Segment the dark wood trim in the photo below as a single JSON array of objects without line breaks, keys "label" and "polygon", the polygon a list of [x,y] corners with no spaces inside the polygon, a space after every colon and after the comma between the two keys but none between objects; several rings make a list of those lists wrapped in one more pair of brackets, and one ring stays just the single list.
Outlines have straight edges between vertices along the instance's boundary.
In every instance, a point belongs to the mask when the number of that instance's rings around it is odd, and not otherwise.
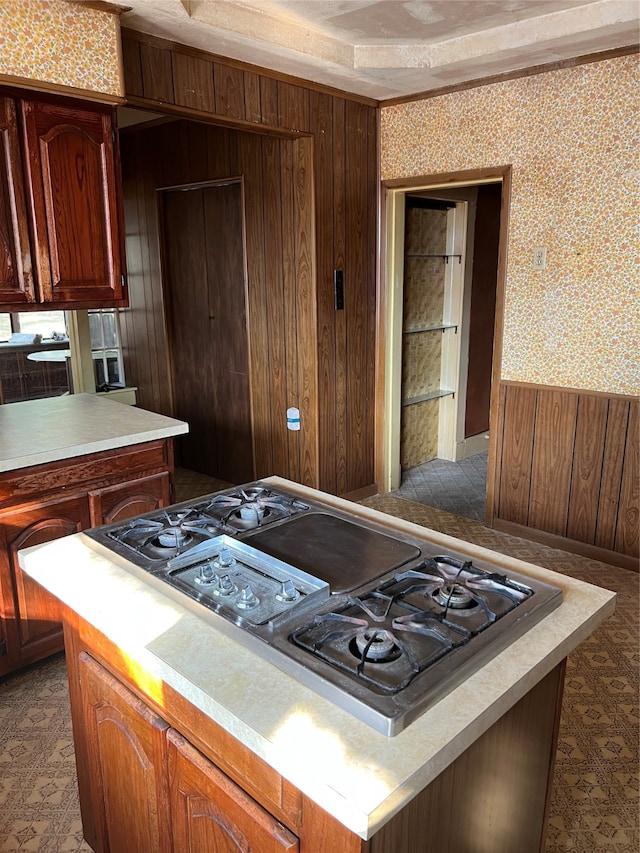
[{"label": "dark wood trim", "polygon": [[345,499],[355,502],[358,502],[379,493],[378,487],[375,483],[340,496]]},{"label": "dark wood trim", "polygon": [[[26,89],[32,92],[39,92],[45,94],[57,95],[99,103],[123,105],[127,102],[125,97],[88,89],[81,89],[65,85],[0,73],[0,86],[14,87],[20,90]],[[24,91],[20,92],[13,93],[18,97],[24,97]]]},{"label": "dark wood trim", "polygon": [[184,54],[196,58],[203,58],[209,60],[218,60],[226,66],[257,74],[263,78],[267,78],[296,86],[301,86],[309,90],[327,94],[373,107],[378,107],[379,103],[376,99],[351,93],[329,86],[269,69],[249,63],[202,50],[169,40],[153,36],[127,28],[122,27],[122,37],[152,46]]},{"label": "dark wood trim", "polygon": [[378,104],[381,108],[430,99],[454,93],[496,84],[519,78],[527,77],[606,60],[618,57],[637,53],[640,47],[637,43],[626,46],[548,63],[468,81],[461,83],[421,92],[410,95],[381,100]]},{"label": "dark wood trim", "polygon": [[611,565],[620,567],[635,572],[640,572],[640,561],[635,557],[581,542],[516,523],[497,518],[492,525],[495,530],[545,545],[549,547],[562,550]]},{"label": "dark wood trim", "polygon": [[470,185],[479,183],[504,180],[510,175],[512,166],[507,165],[458,171],[389,179],[382,181],[383,188],[396,190],[403,189],[410,191],[418,189],[425,189]]},{"label": "dark wood trim", "polygon": [[586,394],[590,396],[599,397],[609,399],[617,399],[629,402],[636,400],[640,400],[640,396],[627,394],[576,388],[572,387],[556,386],[524,382],[514,380],[502,379],[499,381],[506,387],[518,387],[539,390],[560,391],[564,393],[574,394],[582,396]]}]

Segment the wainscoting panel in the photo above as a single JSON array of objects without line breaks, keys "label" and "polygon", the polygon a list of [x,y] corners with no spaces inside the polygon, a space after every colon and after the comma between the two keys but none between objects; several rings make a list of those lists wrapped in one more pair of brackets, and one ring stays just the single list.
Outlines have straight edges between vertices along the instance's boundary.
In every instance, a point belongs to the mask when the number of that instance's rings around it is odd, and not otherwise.
[{"label": "wainscoting panel", "polygon": [[574,390],[502,382],[500,390],[499,433],[496,457],[500,460],[494,492],[493,525],[516,533],[515,525],[548,534],[557,542],[560,538],[593,547],[594,555],[602,549],[637,559],[639,551],[640,498],[639,427],[640,401],[636,398]]}]

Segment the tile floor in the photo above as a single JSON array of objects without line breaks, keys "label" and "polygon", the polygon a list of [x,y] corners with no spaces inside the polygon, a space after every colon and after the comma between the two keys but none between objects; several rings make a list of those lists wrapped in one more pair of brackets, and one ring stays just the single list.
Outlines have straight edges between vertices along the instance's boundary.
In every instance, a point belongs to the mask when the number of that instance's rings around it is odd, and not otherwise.
[{"label": "tile floor", "polygon": [[457,462],[435,459],[402,473],[401,487],[392,494],[398,497],[424,504],[467,518],[484,521],[485,517],[488,450]]},{"label": "tile floor", "polygon": [[[636,853],[640,849],[639,810],[640,712],[638,706],[639,668],[639,576],[634,573],[488,529],[478,521],[391,494],[367,499],[363,503],[374,508],[616,591],[618,596],[616,613],[569,657],[545,853]],[[0,681],[0,853],[23,851],[86,853],[90,848],[82,841],[64,656],[60,655]],[[222,488],[209,478],[177,472],[177,496],[182,500]]]}]

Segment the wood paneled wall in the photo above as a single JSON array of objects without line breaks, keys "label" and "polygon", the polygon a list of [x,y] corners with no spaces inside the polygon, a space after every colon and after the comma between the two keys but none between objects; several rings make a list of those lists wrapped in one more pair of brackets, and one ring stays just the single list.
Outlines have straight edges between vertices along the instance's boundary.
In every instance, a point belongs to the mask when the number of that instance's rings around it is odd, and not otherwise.
[{"label": "wood paneled wall", "polygon": [[498,464],[493,487],[493,526],[506,528],[503,523],[518,525],[593,547],[593,556],[601,556],[596,548],[628,557],[623,564],[633,566],[638,557],[640,544],[640,401],[635,398],[504,382],[500,385],[496,457]]},{"label": "wood paneled wall", "polygon": [[[317,478],[317,373],[313,348],[300,349],[297,339],[314,340],[316,323],[312,257],[304,239],[312,233],[312,221],[301,204],[294,207],[295,192],[304,192],[305,154],[295,150],[305,142],[250,134],[193,122],[177,121],[122,133],[121,150],[126,223],[129,255],[130,309],[122,314],[125,365],[128,381],[138,387],[138,402],[142,407],[173,415],[162,290],[157,190],[242,175],[247,255],[247,303],[253,432],[257,477],[278,473],[306,483]],[[286,407],[299,404],[306,429],[292,434],[286,428]],[[284,239],[282,221],[292,221],[296,215],[301,237],[294,241],[293,232]],[[189,299],[189,289],[203,283],[184,281],[181,298]],[[204,366],[193,363],[194,377]]]},{"label": "wood paneled wall", "polygon": [[[251,362],[258,475],[280,474],[337,494],[348,494],[374,486],[376,251],[378,181],[377,110],[375,103],[304,84],[255,68],[124,30],[123,45],[127,98],[132,105],[215,123],[219,128],[196,132],[192,122],[181,123],[180,135],[165,139],[167,171],[160,179],[164,186],[174,182],[175,163],[188,160],[191,182],[223,176],[225,169],[258,189],[246,200],[251,323]],[[133,156],[123,133],[123,155],[131,317],[124,325],[130,366],[127,380],[138,385],[140,406],[166,413],[169,402],[164,385],[164,340],[158,254],[153,238],[155,208],[144,173],[145,160],[157,156],[159,148],[139,148]],[[303,437],[283,433],[287,405],[301,406]],[[344,269],[344,311],[334,309],[334,269]],[[311,231],[300,226],[300,219],[315,222]],[[291,397],[297,381],[297,398]]]}]

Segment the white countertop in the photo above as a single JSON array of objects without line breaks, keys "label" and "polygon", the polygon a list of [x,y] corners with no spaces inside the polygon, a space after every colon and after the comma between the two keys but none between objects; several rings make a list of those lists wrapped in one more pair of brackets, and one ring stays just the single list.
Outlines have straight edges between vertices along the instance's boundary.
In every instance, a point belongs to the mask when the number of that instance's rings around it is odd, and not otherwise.
[{"label": "white countertop", "polygon": [[72,394],[29,401],[0,405],[0,473],[87,454],[170,437],[188,432],[188,424],[181,421],[91,394]]},{"label": "white countertop", "polygon": [[150,675],[147,683],[161,695],[164,682],[178,691],[351,830],[366,840],[438,775],[614,611],[614,593],[496,553],[274,477],[269,481],[416,535],[426,536],[440,545],[489,559],[506,568],[561,587],[564,603],[393,738],[385,737],[261,658],[123,568],[127,564],[83,534],[78,534],[19,552],[20,563],[26,572],[120,647]]}]

